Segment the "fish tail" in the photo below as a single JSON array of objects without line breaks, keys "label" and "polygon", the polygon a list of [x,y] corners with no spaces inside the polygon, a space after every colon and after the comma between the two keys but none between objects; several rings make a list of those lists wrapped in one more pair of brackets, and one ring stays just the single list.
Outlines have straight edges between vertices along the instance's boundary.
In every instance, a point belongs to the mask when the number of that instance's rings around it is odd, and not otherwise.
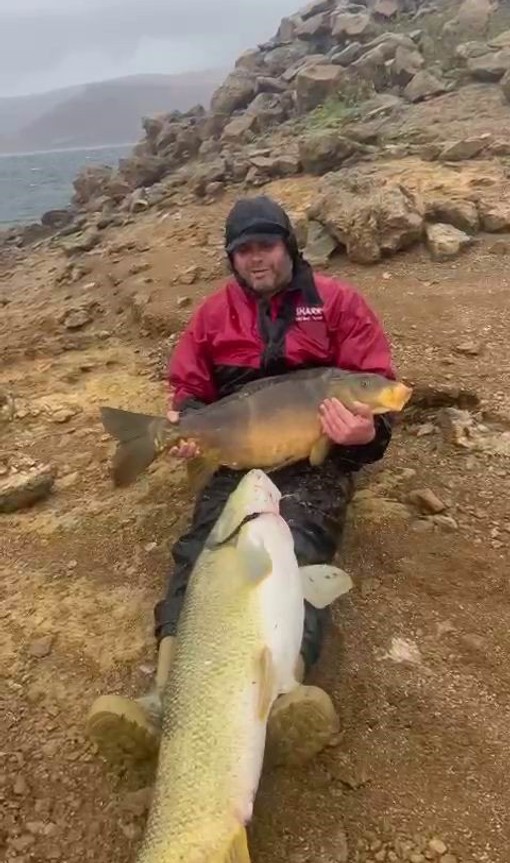
[{"label": "fish tail", "polygon": [[240,825],[224,853],[214,859],[214,863],[251,863],[250,855],[248,847],[246,827]]},{"label": "fish tail", "polygon": [[[126,486],[130,484],[145,470],[149,467],[162,450],[170,447],[180,439],[179,425],[175,423],[175,434],[167,432],[168,422],[163,418],[141,414],[103,406],[100,411],[101,419],[107,432],[119,442],[113,460],[111,472],[115,486]],[[164,431],[164,445],[160,442]]]}]

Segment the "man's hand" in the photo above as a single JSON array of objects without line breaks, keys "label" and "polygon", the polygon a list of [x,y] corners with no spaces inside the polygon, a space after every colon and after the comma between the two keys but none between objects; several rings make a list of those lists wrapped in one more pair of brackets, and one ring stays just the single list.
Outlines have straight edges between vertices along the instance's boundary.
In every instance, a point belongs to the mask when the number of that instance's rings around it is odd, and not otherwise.
[{"label": "man's hand", "polygon": [[375,438],[376,432],[373,414],[369,407],[361,403],[354,403],[353,407],[349,410],[338,400],[334,398],[325,400],[320,407],[320,417],[323,432],[336,444],[347,446],[368,444]]},{"label": "man's hand", "polygon": [[[191,459],[200,455],[200,451],[197,445],[192,442],[185,442],[183,441],[176,447],[171,448],[170,453],[172,456],[183,459]],[[179,413],[171,410],[167,412],[167,417],[170,422],[175,423],[179,421]]]}]

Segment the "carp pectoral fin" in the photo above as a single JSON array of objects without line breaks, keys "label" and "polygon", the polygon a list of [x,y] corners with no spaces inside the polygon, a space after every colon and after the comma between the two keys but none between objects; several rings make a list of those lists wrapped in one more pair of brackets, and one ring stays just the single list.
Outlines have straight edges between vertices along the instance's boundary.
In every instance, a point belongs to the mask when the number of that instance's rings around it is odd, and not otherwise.
[{"label": "carp pectoral fin", "polygon": [[240,825],[226,851],[214,856],[214,860],[211,860],[211,863],[251,863],[247,840],[247,835],[245,827]]},{"label": "carp pectoral fin", "polygon": [[328,564],[299,567],[304,597],[313,607],[320,609],[329,605],[343,594],[351,590],[353,586],[353,582],[350,576],[342,570]]},{"label": "carp pectoral fin", "polygon": [[200,492],[207,484],[209,480],[219,466],[219,461],[214,455],[208,454],[195,457],[187,462],[186,467],[188,483],[194,494]]},{"label": "carp pectoral fin", "polygon": [[258,675],[260,682],[259,695],[257,713],[259,719],[264,722],[267,720],[274,698],[276,678],[272,654],[269,648],[265,646],[260,655],[258,661]]},{"label": "carp pectoral fin", "polygon": [[315,467],[321,465],[325,460],[331,448],[331,440],[325,435],[323,435],[315,442],[311,450],[309,458],[310,464]]}]

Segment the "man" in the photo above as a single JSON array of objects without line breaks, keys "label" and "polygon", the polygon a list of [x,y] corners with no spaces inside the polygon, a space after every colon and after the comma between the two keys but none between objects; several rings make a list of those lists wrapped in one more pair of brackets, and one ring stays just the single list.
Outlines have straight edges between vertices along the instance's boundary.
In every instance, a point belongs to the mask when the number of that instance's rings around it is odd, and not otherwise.
[{"label": "man", "polygon": [[[169,362],[169,382],[173,391],[170,419],[226,396],[248,382],[300,368],[325,366],[379,373],[394,379],[389,346],[378,320],[363,298],[344,283],[316,274],[298,251],[297,241],[287,214],[270,198],[260,197],[240,200],[227,217],[225,244],[233,278],[201,304],[181,337]],[[327,400],[319,411],[323,429],[335,444],[323,465],[313,468],[305,462],[278,470],[271,476],[283,494],[281,509],[293,533],[299,565],[331,562],[340,543],[346,512],[353,488],[352,474],[368,463],[381,459],[392,436],[389,421],[360,404],[351,412],[335,400]],[[103,696],[93,705],[88,722],[89,733],[106,757],[130,755],[140,759],[157,752],[161,711],[161,694],[171,667],[179,616],[189,576],[208,534],[240,477],[238,472],[220,468],[197,499],[189,531],[179,538],[173,548],[174,569],[165,598],[155,606],[156,636],[159,648],[155,687],[149,695],[133,701],[115,696]],[[306,674],[319,658],[328,610],[318,611],[306,603],[304,633],[298,677],[301,685],[294,693],[278,698],[268,720],[268,744],[279,763],[303,762],[324,748],[339,725],[330,697],[319,688],[303,685]],[[199,452],[192,442],[186,442],[172,452],[183,459],[192,458]]]}]

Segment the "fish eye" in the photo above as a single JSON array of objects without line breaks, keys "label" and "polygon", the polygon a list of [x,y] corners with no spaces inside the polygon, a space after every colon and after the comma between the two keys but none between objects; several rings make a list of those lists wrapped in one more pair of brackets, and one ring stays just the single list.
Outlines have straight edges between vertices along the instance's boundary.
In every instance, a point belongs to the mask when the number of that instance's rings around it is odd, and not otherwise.
[{"label": "fish eye", "polygon": [[360,384],[362,388],[368,388],[368,386],[369,384],[367,379],[366,378],[362,378]]}]

